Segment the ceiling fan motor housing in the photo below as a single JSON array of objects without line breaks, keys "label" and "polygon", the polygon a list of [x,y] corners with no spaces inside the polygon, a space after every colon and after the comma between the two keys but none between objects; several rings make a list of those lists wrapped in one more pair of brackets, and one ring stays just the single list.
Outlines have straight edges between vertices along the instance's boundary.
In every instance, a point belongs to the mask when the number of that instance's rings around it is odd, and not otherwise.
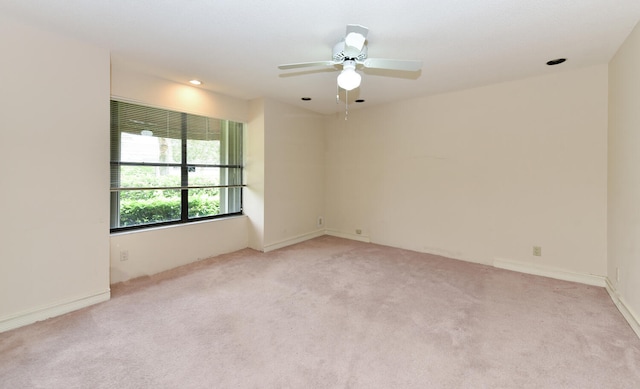
[{"label": "ceiling fan motor housing", "polygon": [[367,53],[368,51],[366,43],[360,52],[356,56],[352,56],[346,53],[345,48],[345,44],[344,39],[336,44],[333,48],[333,54],[332,58],[334,62],[342,63],[346,60],[355,60],[358,62],[360,62],[367,58]]}]

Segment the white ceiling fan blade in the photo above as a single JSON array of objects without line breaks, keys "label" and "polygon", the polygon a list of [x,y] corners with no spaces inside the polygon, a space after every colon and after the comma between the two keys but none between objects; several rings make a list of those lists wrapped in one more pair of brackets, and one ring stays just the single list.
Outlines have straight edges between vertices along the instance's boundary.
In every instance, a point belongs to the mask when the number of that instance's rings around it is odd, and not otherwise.
[{"label": "white ceiling fan blade", "polygon": [[383,69],[406,71],[419,71],[422,67],[422,61],[418,60],[404,60],[386,59],[372,58],[368,58],[361,62],[366,68]]},{"label": "white ceiling fan blade", "polygon": [[310,62],[296,63],[279,65],[278,68],[282,70],[292,69],[299,68],[311,67],[328,66],[332,66],[337,64],[339,64],[333,61],[316,61],[314,62]]}]

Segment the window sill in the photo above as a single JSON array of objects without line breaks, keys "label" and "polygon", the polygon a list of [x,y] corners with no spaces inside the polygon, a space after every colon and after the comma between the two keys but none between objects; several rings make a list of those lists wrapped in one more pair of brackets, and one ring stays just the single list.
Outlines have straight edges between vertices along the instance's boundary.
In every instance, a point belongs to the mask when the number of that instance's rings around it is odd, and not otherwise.
[{"label": "window sill", "polygon": [[122,231],[110,232],[110,236],[117,236],[133,234],[149,232],[157,231],[162,230],[180,228],[187,228],[193,226],[204,224],[224,222],[233,219],[242,218],[246,218],[248,217],[244,214],[240,215],[233,215],[212,219],[208,219],[199,221],[195,221],[186,223],[180,223],[168,225],[156,226],[143,227],[135,229]]}]

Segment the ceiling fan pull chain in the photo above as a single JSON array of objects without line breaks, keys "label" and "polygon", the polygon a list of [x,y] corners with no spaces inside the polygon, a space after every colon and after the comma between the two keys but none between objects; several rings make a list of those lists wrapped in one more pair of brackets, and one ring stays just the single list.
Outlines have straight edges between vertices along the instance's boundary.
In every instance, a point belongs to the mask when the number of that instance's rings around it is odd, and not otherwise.
[{"label": "ceiling fan pull chain", "polygon": [[345,90],[345,121],[349,120],[348,119],[348,92],[349,91]]}]

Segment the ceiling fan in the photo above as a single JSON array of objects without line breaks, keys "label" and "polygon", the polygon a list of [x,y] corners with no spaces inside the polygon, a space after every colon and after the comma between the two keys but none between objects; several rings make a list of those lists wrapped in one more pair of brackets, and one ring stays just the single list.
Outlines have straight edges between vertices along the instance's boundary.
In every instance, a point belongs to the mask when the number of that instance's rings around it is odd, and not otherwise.
[{"label": "ceiling fan", "polygon": [[361,25],[353,24],[347,25],[345,38],[343,39],[334,46],[332,54],[332,60],[286,64],[278,66],[279,69],[284,70],[309,67],[330,66],[342,66],[342,70],[337,79],[338,86],[343,89],[349,91],[359,87],[361,80],[361,75],[355,70],[359,67],[378,69],[405,71],[419,71],[422,66],[422,61],[416,60],[407,60],[368,58],[367,39],[369,29]]}]

